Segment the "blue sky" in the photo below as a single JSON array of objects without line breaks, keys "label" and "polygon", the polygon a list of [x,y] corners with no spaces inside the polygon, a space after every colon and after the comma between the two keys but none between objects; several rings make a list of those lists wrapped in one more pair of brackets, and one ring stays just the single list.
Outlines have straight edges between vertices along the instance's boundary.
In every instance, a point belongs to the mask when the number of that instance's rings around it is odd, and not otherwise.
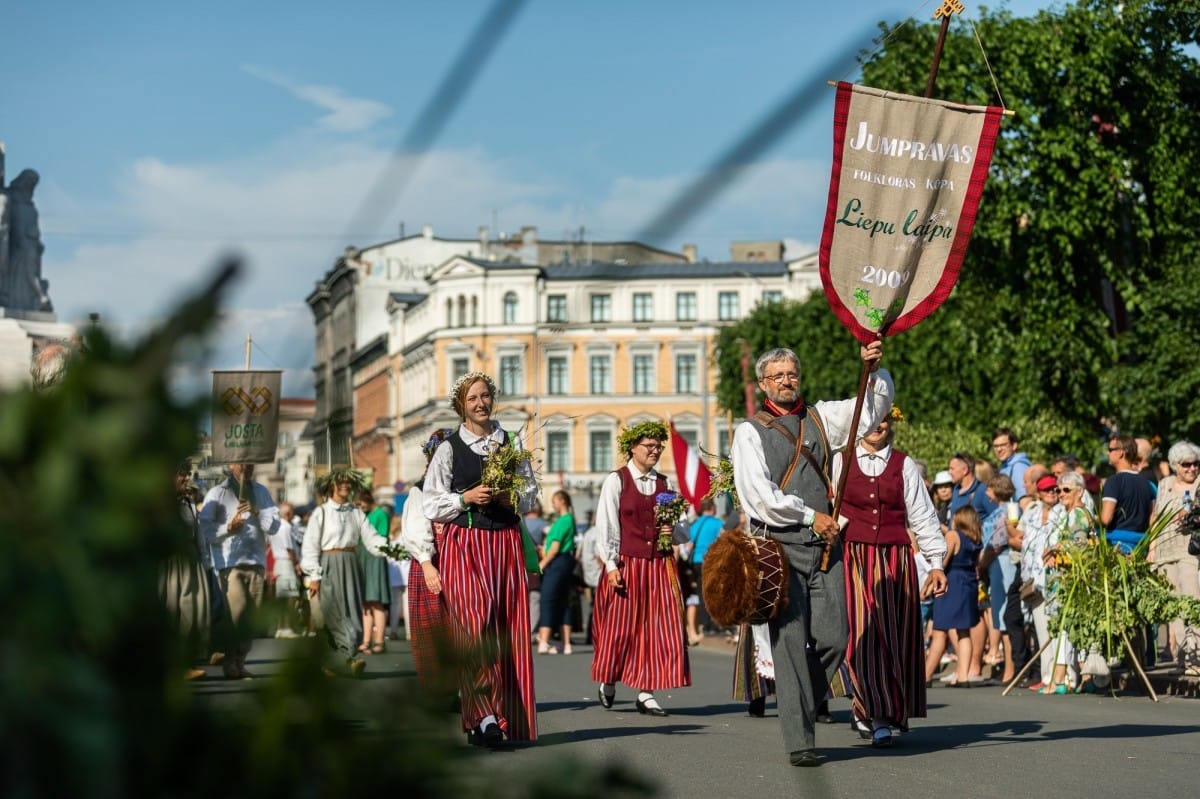
[{"label": "blue sky", "polygon": [[[431,224],[440,237],[471,237],[484,224],[496,234],[535,224],[542,238],[570,237],[582,226],[596,239],[625,239],[803,80],[854,79],[853,54],[878,33],[877,23],[929,19],[939,2],[863,0],[853,4],[710,0],[531,0],[523,5],[482,72],[429,150],[405,165],[404,190],[364,211],[363,201],[491,2],[319,2],[95,3],[15,0],[3,9],[5,44],[0,52],[0,141],[6,142],[8,179],[28,166],[42,175],[36,196],[46,248],[43,267],[60,320],[77,323],[95,310],[116,331],[135,333],[171,309],[182,293],[205,277],[219,253],[238,251],[250,266],[230,304],[209,365],[215,368],[240,368],[245,335],[255,337],[254,365],[286,369],[285,393],[310,395],[313,331],[305,297],[346,245],[367,246]],[[795,255],[815,250],[828,186],[833,90],[681,231],[658,244],[675,250],[690,241],[710,260],[726,259],[733,240],[785,239]],[[984,3],[1023,16],[1058,4],[1043,0]]]}]

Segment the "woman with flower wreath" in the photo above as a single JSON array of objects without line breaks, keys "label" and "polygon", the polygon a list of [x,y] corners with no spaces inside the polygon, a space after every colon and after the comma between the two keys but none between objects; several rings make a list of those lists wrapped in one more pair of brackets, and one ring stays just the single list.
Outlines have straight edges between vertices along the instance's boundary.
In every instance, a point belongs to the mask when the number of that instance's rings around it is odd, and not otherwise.
[{"label": "woman with flower wreath", "polygon": [[[443,525],[431,523],[426,517],[423,508],[423,490],[426,474],[410,487],[401,517],[401,541],[404,549],[421,571],[410,570],[406,624],[411,641],[411,650],[420,690],[426,698],[434,699],[445,693],[453,695],[458,686],[451,686],[446,670],[438,667],[438,651],[445,645],[446,625],[446,609],[443,601],[437,539]],[[438,428],[422,446],[427,468],[439,445],[455,432],[449,428]]]},{"label": "woman with flower wreath", "polygon": [[[469,372],[455,381],[449,399],[463,423],[436,449],[426,473],[422,506],[429,521],[443,524],[439,568],[456,653],[460,660],[462,723],[470,743],[494,747],[508,741],[534,741],[537,736],[528,582],[519,514],[532,506],[537,489],[528,456],[517,437],[510,437],[492,417],[497,391],[493,380],[484,372]],[[501,485],[484,477],[495,476],[497,464],[502,464]]]},{"label": "woman with flower wreath", "polygon": [[637,690],[636,708],[639,713],[662,717],[668,715],[655,698],[652,691],[691,685],[684,621],[684,606],[674,554],[673,524],[660,523],[656,511],[657,496],[670,494],[666,479],[655,470],[669,432],[661,422],[648,421],[622,431],[618,438],[618,449],[627,459],[626,466],[608,475],[602,485],[596,507],[597,556],[604,562],[605,574],[598,585],[594,615],[594,651],[591,675],[599,684],[598,695],[601,706],[609,710],[613,706],[617,681]]},{"label": "woman with flower wreath", "polygon": [[374,555],[380,555],[387,539],[380,536],[362,511],[354,505],[353,498],[366,486],[362,472],[346,468],[336,468],[317,479],[316,490],[328,500],[313,510],[306,527],[302,547],[301,568],[308,580],[308,596],[318,601],[331,646],[344,661],[350,674],[358,677],[365,669],[365,661],[356,654],[362,634],[363,576],[357,552],[360,544]]}]

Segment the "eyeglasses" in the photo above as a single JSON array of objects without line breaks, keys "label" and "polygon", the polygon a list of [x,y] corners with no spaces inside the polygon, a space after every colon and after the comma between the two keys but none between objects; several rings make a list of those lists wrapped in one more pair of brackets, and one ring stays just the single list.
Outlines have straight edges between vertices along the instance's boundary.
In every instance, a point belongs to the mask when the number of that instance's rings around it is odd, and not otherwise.
[{"label": "eyeglasses", "polygon": [[1182,462],[1179,464],[1180,468],[1187,468],[1187,469],[1200,467],[1200,462],[1193,461],[1189,462]]},{"label": "eyeglasses", "polygon": [[1060,495],[1072,493],[1076,489],[1067,487],[1059,487],[1053,490]]},{"label": "eyeglasses", "polygon": [[1107,448],[1108,453],[1109,452],[1113,452],[1118,451],[1122,449],[1121,447],[1113,447],[1111,446]]},{"label": "eyeglasses", "polygon": [[778,385],[785,381],[790,382],[798,382],[800,377],[798,373],[792,372],[786,372],[773,375],[764,375],[763,380],[771,382]]},{"label": "eyeglasses", "polygon": [[663,451],[663,445],[658,443],[642,443],[637,446],[643,447],[649,452]]},{"label": "eyeglasses", "polygon": [[1007,441],[998,441],[992,443],[992,449],[1003,449],[1012,446],[1011,442]]}]

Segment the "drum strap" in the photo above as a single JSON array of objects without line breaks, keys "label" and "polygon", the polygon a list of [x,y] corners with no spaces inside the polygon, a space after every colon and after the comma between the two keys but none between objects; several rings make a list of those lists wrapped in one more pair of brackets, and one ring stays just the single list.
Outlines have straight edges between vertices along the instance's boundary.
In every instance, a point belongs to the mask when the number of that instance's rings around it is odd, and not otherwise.
[{"label": "drum strap", "polygon": [[794,436],[787,428],[778,422],[778,418],[763,410],[759,410],[753,418],[767,428],[779,432],[795,446],[795,452],[779,485],[781,491],[785,488],[801,456],[805,458],[821,478],[831,499],[832,495],[832,488],[828,473],[817,462],[811,450],[804,446],[804,426],[806,418],[811,417],[825,446],[824,451],[829,452],[828,440],[822,424],[816,416],[809,413],[806,408],[805,416],[800,417],[798,436]]}]

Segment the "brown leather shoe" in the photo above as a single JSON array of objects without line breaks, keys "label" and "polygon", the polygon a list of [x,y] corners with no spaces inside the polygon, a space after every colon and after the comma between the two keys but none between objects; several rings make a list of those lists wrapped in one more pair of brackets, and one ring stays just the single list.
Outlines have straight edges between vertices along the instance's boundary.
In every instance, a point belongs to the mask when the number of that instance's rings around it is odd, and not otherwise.
[{"label": "brown leather shoe", "polygon": [[358,677],[362,675],[366,668],[366,661],[361,658],[353,658],[349,660],[348,664],[351,676]]},{"label": "brown leather shoe", "polygon": [[206,676],[206,672],[202,669],[198,668],[189,668],[184,673],[184,677],[185,681],[190,681],[203,678]]}]

